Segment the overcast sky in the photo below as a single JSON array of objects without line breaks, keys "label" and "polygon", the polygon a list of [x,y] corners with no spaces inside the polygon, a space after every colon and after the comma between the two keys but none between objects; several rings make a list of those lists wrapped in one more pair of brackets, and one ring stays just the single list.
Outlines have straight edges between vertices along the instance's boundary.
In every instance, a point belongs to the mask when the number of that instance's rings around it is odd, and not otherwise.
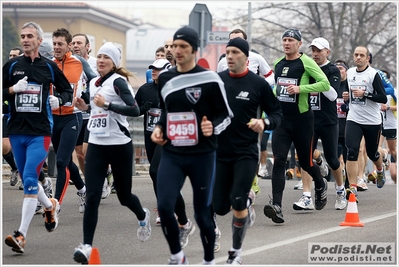
[{"label": "overcast sky", "polygon": [[246,10],[248,7],[248,1],[150,1],[145,1],[93,1],[86,1],[89,5],[106,9],[109,8],[119,7],[123,9],[129,8],[136,9],[146,9],[150,8],[159,9],[179,9],[189,11],[193,9],[196,3],[205,4],[213,18],[217,18],[221,19],[229,9],[233,8],[236,9],[242,9]]}]

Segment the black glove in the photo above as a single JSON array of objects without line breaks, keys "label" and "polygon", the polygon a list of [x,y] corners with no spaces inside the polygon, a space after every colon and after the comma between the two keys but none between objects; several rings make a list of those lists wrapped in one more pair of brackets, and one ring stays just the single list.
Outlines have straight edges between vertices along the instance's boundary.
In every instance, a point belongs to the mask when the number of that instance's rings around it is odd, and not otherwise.
[{"label": "black glove", "polygon": [[151,101],[147,101],[144,103],[145,104],[141,106],[140,109],[142,112],[148,111],[151,107],[152,106],[152,102]]},{"label": "black glove", "polygon": [[349,110],[349,105],[345,103],[346,104],[342,104],[341,107],[341,111],[344,112],[348,112]]}]

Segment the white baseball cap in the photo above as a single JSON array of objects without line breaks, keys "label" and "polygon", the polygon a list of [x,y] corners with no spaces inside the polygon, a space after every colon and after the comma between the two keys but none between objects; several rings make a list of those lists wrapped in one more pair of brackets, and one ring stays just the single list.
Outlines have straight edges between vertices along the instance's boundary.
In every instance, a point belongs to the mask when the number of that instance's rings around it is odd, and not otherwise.
[{"label": "white baseball cap", "polygon": [[149,69],[166,69],[171,67],[171,66],[170,62],[166,59],[158,59],[154,61],[149,67]]},{"label": "white baseball cap", "polygon": [[326,48],[326,49],[330,50],[329,42],[324,38],[323,37],[319,37],[314,39],[309,47],[314,46],[321,50],[322,49]]}]

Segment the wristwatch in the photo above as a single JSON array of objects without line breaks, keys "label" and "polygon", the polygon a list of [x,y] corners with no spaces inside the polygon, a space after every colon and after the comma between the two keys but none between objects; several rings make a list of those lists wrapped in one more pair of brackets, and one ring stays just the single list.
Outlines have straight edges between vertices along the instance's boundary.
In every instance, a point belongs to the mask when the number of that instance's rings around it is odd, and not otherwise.
[{"label": "wristwatch", "polygon": [[267,129],[270,124],[270,120],[267,118],[265,118],[264,121],[266,127],[264,128]]},{"label": "wristwatch", "polygon": [[109,108],[110,103],[107,101],[105,101],[103,107],[104,110],[108,110]]},{"label": "wristwatch", "polygon": [[364,97],[368,98],[367,97],[369,96],[369,92],[367,91],[364,92]]}]

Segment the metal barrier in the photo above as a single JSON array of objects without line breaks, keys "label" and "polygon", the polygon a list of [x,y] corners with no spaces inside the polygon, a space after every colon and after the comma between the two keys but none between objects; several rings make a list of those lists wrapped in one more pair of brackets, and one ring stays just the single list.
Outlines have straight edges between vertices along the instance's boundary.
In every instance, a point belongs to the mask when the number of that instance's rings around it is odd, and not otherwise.
[{"label": "metal barrier", "polygon": [[128,117],[129,127],[129,131],[131,135],[133,146],[133,159],[132,172],[134,176],[136,173],[136,159],[135,161],[136,155],[136,148],[143,148],[145,147],[144,128],[144,117],[143,115],[139,117]]},{"label": "metal barrier", "polygon": [[[144,126],[143,124],[144,120],[144,116],[139,116],[141,117],[128,117],[129,127],[129,132],[130,132],[133,144],[133,152],[134,150],[133,159],[133,163],[132,172],[134,176],[136,173],[136,163],[135,158],[136,148],[144,148],[145,146],[144,135]],[[47,163],[48,161],[48,175],[51,177],[56,177],[57,175],[56,160],[56,155],[54,151],[53,147],[51,144],[49,151],[48,158]]]}]

